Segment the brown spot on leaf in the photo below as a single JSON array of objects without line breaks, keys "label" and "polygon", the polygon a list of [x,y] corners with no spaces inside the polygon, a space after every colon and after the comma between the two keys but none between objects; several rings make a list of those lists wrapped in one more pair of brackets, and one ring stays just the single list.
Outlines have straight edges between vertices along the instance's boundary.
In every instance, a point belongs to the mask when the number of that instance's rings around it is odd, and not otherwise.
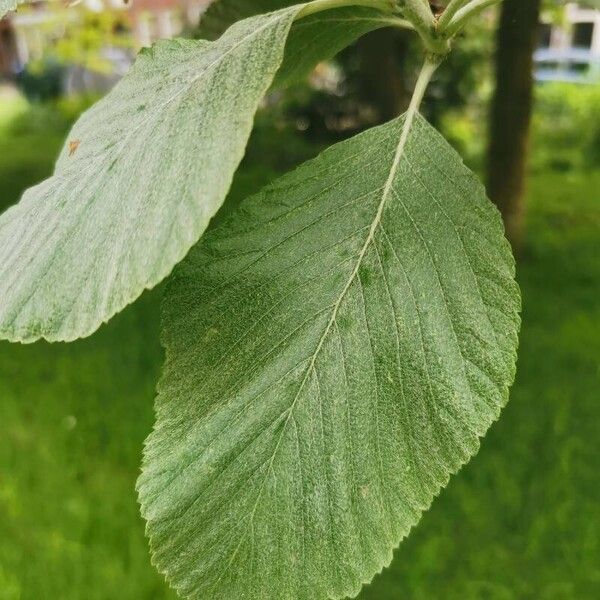
[{"label": "brown spot on leaf", "polygon": [[69,151],[69,156],[73,156],[74,154],[77,150],[81,142],[80,140],[71,140],[68,145]]}]

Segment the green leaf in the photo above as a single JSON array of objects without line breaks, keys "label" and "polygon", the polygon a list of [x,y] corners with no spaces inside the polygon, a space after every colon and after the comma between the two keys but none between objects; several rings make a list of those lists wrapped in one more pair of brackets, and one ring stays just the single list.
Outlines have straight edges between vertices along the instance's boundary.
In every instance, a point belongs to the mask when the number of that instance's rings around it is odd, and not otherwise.
[{"label": "green leaf", "polygon": [[479,441],[506,403],[515,368],[520,299],[514,276],[514,262],[497,211],[486,198],[482,187],[440,135],[418,116],[404,146],[398,144],[403,118],[333,147],[248,200],[219,227],[206,235],[175,273],[165,299],[163,338],[167,357],[157,399],[157,423],[147,442],[138,491],[156,566],[184,597],[218,600],[323,600],[352,596],[392,559],[392,553],[450,477],[478,451]]},{"label": "green leaf", "polygon": [[[391,24],[393,19],[390,15],[376,9],[357,6],[352,6],[321,12],[297,21],[292,25],[282,65],[274,83],[274,87],[282,87],[296,83],[306,77],[318,63],[331,58],[365,34]],[[216,39],[235,21],[263,12],[295,4],[295,0],[218,0],[211,4],[202,18],[199,29],[199,36],[208,39]]]},{"label": "green leaf", "polygon": [[109,95],[82,116],[69,135],[52,177],[25,193],[20,203],[0,216],[0,337],[26,343],[42,338],[52,341],[66,341],[89,335],[143,292],[162,281],[197,241],[224,200],[247,143],[255,112],[281,62],[289,28],[301,6],[236,23],[219,41],[165,41],[142,53],[129,75],[120,82]]}]

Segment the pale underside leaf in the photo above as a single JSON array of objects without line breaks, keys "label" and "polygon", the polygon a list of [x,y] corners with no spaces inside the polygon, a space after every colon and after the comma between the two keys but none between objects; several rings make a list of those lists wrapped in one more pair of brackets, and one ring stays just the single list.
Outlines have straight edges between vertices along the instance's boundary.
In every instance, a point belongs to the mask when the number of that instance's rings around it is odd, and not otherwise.
[{"label": "pale underside leaf", "polygon": [[167,357],[157,399],[157,423],[148,439],[138,489],[156,566],[184,597],[218,600],[322,600],[352,596],[390,561],[395,548],[452,475],[478,451],[479,441],[506,403],[515,368],[520,302],[512,257],[498,213],[486,198],[482,187],[439,134],[418,117],[402,153],[397,150],[403,118],[335,146],[246,201],[222,225],[205,236],[175,273],[165,299],[163,336]]},{"label": "pale underside leaf", "polygon": [[[274,87],[282,87],[301,81],[319,62],[330,59],[343,49],[368,32],[390,25],[390,15],[375,9],[354,6],[325,11],[297,21],[292,25],[285,51],[284,60],[275,80]],[[200,36],[209,39],[215,39],[233,23],[253,15],[295,4],[295,0],[218,0],[210,6],[202,17],[199,29]]]},{"label": "pale underside leaf", "polygon": [[218,41],[165,41],[142,53],[131,71],[110,94],[82,116],[69,135],[53,176],[25,193],[20,203],[0,216],[0,338],[28,342],[41,338],[53,341],[66,341],[91,334],[105,321],[163,279],[197,241],[226,196],[233,175],[243,155],[256,109],[281,63],[289,29],[301,5],[234,24]]}]

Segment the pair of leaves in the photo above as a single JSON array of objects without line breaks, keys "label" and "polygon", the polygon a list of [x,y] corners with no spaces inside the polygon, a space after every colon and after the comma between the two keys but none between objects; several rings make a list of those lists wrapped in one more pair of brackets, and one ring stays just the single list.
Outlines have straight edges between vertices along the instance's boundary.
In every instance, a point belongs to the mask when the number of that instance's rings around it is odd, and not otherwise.
[{"label": "pair of leaves", "polygon": [[137,486],[156,565],[183,596],[193,598],[306,600],[351,597],[392,559],[392,552],[449,479],[478,449],[479,439],[500,413],[514,375],[519,303],[513,261],[498,213],[485,197],[483,188],[439,135],[419,116],[404,147],[398,147],[403,118],[335,146],[246,201],[220,226],[206,235],[172,277],[165,302],[163,337],[167,358],[157,400],[157,423],[146,444],[143,471]]},{"label": "pair of leaves", "polygon": [[[479,440],[503,407],[514,372],[519,302],[512,261],[499,218],[474,177],[437,133],[420,118],[399,147],[402,118],[334,147],[249,200],[197,245],[171,282],[165,304],[164,341],[168,358],[159,388],[156,428],[148,440],[138,490],[156,565],[183,595],[191,597],[303,600],[351,596],[391,559],[392,552],[453,473],[476,452]],[[163,42],[142,54],[129,76],[76,124],[51,178],[26,193],[21,203],[0,217],[0,336],[18,340],[67,340],[89,334],[143,291],[162,280],[198,239],[223,201],[242,155],[259,101],[280,68],[279,82],[293,81],[316,61],[387,19],[371,9],[341,9],[295,22],[301,5],[237,23],[215,42]]]},{"label": "pair of leaves", "polygon": [[[323,26],[317,15],[293,23],[303,6],[299,5],[236,23],[218,41],[164,41],[141,53],[133,69],[109,95],[82,116],[69,135],[53,176],[27,192],[19,204],[0,217],[0,337],[14,341],[30,342],[42,338],[52,341],[67,341],[89,335],[143,292],[163,280],[197,241],[224,200],[245,149],[257,108],[283,61],[282,78],[299,78],[327,52],[332,53],[367,30],[383,25],[379,13],[368,9],[355,12],[352,23],[348,11],[335,11],[325,18],[332,30],[315,45],[308,44],[315,27]],[[284,60],[285,46],[292,27],[289,60]]]}]

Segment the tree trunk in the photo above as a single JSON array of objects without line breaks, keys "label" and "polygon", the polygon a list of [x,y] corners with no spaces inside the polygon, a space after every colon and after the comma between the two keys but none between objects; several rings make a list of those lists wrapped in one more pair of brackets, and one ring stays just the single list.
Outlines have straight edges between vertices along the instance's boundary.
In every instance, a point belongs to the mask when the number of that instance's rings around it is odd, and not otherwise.
[{"label": "tree trunk", "polygon": [[540,0],[504,0],[497,37],[496,70],[496,90],[491,113],[490,142],[488,161],[488,193],[499,208],[503,216],[508,237],[515,249],[519,248],[521,241],[526,168],[533,97],[533,54],[537,41],[540,5]]},{"label": "tree trunk", "polygon": [[376,113],[375,121],[384,122],[398,116],[407,108],[410,97],[405,85],[404,58],[408,43],[403,33],[388,29],[381,29],[368,34],[359,40],[358,47],[360,60],[359,83],[359,92],[360,98],[372,107]]}]

